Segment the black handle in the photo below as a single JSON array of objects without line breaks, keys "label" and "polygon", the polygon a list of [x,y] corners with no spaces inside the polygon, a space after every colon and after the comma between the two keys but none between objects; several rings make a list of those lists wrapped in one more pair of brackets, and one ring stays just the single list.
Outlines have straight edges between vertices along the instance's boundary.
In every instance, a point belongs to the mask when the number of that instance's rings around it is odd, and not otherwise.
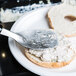
[{"label": "black handle", "polygon": [[0,33],[2,30],[2,24],[0,22]]}]

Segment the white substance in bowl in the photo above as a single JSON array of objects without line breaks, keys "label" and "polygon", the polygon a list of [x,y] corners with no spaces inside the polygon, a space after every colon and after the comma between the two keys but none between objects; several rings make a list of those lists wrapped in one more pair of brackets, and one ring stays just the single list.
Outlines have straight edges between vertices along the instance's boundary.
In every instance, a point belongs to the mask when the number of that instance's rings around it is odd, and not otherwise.
[{"label": "white substance in bowl", "polygon": [[[1,15],[0,13],[1,17],[0,21],[3,22],[11,22],[15,21],[21,17],[23,15],[33,10],[43,7],[50,6],[51,4],[52,3],[49,4],[33,4],[30,6],[31,5],[26,6],[14,7],[15,10],[11,10],[14,8],[10,9],[6,9],[5,11],[2,7],[1,10]],[[21,10],[23,11],[20,11]]]},{"label": "white substance in bowl", "polygon": [[55,48],[50,48],[43,50],[34,50],[30,49],[28,52],[33,55],[34,55],[39,58],[42,60],[40,61],[49,62],[66,62],[70,60],[71,60],[74,55],[74,51],[70,49],[72,48],[70,48],[71,46],[71,42],[66,38],[64,36],[58,35],[59,42],[58,46],[54,47]]}]

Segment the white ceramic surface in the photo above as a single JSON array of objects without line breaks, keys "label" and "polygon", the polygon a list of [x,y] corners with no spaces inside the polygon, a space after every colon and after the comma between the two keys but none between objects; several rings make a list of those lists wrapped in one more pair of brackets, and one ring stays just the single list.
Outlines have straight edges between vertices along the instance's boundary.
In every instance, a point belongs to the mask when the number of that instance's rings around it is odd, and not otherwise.
[{"label": "white ceramic surface", "polygon": [[[9,42],[8,40],[9,44],[10,50],[13,55],[18,62],[25,68],[39,75],[45,76],[43,75],[54,76],[62,76],[60,75],[65,76],[75,76],[76,74],[76,60],[74,60],[68,65],[62,68],[57,69],[53,69],[45,68],[38,66],[34,64],[25,57],[24,52],[24,48],[14,41],[13,39],[9,38]],[[31,12],[22,16],[21,18],[17,20],[13,26],[12,25],[11,31],[18,33],[23,32],[24,33],[25,31],[25,33],[30,30],[33,29],[38,29],[36,28],[43,29],[49,29],[48,22],[46,16],[47,10],[48,12],[49,7],[44,7],[46,8],[41,8],[37,10]],[[73,43],[76,44],[76,38],[72,38]]]}]

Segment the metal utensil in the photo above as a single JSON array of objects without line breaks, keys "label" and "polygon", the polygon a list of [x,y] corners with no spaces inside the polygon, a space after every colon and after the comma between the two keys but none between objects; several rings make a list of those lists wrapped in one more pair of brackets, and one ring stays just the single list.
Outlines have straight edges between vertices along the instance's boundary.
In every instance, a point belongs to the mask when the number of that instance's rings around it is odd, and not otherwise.
[{"label": "metal utensil", "polygon": [[34,49],[38,50],[36,49],[42,49],[51,48],[55,47],[58,43],[56,35],[53,31],[53,30],[50,29],[46,30],[38,30],[40,29],[36,30],[33,30],[29,33],[27,35],[23,34],[17,34],[8,30],[7,30],[4,28],[0,28],[0,34],[2,34],[2,35],[10,37],[17,41],[18,43],[27,48]]}]

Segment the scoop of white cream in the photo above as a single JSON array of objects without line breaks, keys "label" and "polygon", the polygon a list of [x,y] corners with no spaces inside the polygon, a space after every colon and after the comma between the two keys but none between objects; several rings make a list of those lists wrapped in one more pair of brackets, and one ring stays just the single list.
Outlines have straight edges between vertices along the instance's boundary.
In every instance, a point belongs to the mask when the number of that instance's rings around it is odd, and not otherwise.
[{"label": "scoop of white cream", "polygon": [[66,37],[59,35],[61,34],[57,34],[58,36],[59,43],[58,46],[53,47],[55,48],[50,48],[43,50],[34,50],[30,49],[28,52],[31,54],[32,54],[37,57],[41,59],[41,61],[48,62],[65,62],[71,60],[74,55],[74,51],[72,50],[71,49],[72,44],[71,43],[68,39],[69,38],[64,38]]}]

